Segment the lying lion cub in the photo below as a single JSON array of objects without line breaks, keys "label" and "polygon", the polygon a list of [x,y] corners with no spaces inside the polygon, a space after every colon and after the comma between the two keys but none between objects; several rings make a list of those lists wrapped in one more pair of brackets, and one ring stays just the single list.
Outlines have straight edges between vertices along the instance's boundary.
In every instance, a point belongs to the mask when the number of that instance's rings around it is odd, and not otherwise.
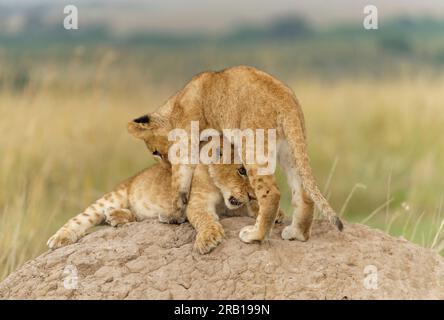
[{"label": "lying lion cub", "polygon": [[[115,227],[130,222],[159,217],[160,222],[184,222],[171,219],[173,210],[171,202],[171,167],[163,160],[121,183],[112,191],[106,194],[91,205],[82,213],[71,219],[50,238],[47,243],[48,247],[52,249],[74,243],[80,239],[89,228],[105,223]],[[193,186],[190,192],[190,198],[186,215],[188,220],[197,232],[194,248],[201,254],[208,253],[223,240],[224,232],[217,213],[226,213],[227,209],[232,210],[232,215],[247,214],[255,218],[258,210],[258,205],[248,181],[245,170],[242,165],[230,164],[221,164],[205,165],[201,164],[197,166],[193,181]],[[284,215],[280,210],[279,219]]]}]

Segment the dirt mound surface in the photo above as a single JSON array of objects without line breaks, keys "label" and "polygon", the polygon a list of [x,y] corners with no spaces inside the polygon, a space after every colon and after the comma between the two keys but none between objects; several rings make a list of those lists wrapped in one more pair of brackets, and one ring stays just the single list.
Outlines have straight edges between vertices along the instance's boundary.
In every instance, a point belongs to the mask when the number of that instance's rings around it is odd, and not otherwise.
[{"label": "dirt mound surface", "polygon": [[308,242],[288,241],[281,240],[279,234],[282,227],[276,227],[269,242],[262,244],[244,244],[238,238],[239,229],[254,222],[245,216],[221,220],[227,234],[224,242],[210,254],[202,256],[192,250],[195,233],[189,224],[167,225],[152,221],[133,223],[117,229],[106,228],[90,234],[76,244],[45,253],[35,259],[28,262],[0,283],[0,298],[51,299],[292,299],[444,299],[444,259],[435,252],[361,225],[346,224],[343,233],[339,232],[325,221],[315,221],[311,238]]}]

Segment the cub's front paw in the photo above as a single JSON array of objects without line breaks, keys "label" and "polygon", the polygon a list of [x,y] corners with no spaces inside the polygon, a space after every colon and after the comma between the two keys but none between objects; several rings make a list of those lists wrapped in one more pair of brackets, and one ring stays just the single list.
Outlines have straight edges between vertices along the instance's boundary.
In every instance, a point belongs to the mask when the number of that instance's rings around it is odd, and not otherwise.
[{"label": "cub's front paw", "polygon": [[73,232],[68,230],[68,229],[63,228],[59,230],[47,241],[47,246],[51,249],[55,249],[64,246],[77,242],[78,238],[78,236]]},{"label": "cub's front paw", "polygon": [[218,244],[222,242],[224,236],[224,232],[223,227],[218,223],[216,223],[206,227],[202,230],[198,232],[195,240],[194,247],[200,254],[204,254],[208,253],[215,248]]},{"label": "cub's front paw", "polygon": [[127,223],[136,221],[135,217],[130,210],[126,209],[116,209],[111,211],[107,214],[106,221],[108,224],[114,227],[117,227]]},{"label": "cub's front paw", "polygon": [[258,241],[262,241],[263,239],[260,238],[259,235],[257,228],[255,225],[251,225],[243,228],[241,230],[239,234],[239,238],[242,239],[240,240],[246,243],[250,243]]}]

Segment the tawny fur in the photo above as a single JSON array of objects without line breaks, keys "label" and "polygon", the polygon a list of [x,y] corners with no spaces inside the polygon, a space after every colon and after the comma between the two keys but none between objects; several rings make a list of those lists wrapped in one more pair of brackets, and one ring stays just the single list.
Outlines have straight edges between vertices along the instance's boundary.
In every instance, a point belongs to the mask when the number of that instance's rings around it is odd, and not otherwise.
[{"label": "tawny fur", "polygon": [[[286,172],[288,182],[292,191],[293,223],[284,229],[282,235],[284,239],[298,239],[304,241],[309,237],[313,212],[313,203],[342,231],[342,224],[335,212],[321,193],[312,174],[307,151],[303,113],[295,95],[289,87],[266,73],[250,67],[239,66],[216,72],[205,72],[196,76],[154,113],[144,116],[144,121],[134,121],[129,123],[128,128],[133,135],[145,141],[148,149],[157,151],[165,160],[168,156],[168,150],[172,143],[167,138],[168,132],[175,128],[182,128],[190,132],[191,121],[199,121],[199,130],[213,128],[220,132],[224,129],[234,128],[243,129],[276,129],[277,133],[279,162]],[[271,230],[278,210],[280,195],[274,175],[258,175],[259,164],[244,164],[249,176],[249,180],[258,200],[259,212],[255,226],[244,227],[239,234],[243,242],[263,241]],[[172,165],[172,188],[174,196],[172,203],[174,215],[179,217],[184,214],[193,174],[194,165]]]},{"label": "tawny fur", "polygon": [[[163,222],[180,222],[171,217],[172,210],[171,199],[171,167],[166,163],[161,161],[120,184],[112,191],[106,194],[91,205],[83,212],[71,219],[48,240],[48,246],[53,249],[77,242],[90,228],[104,223],[116,227],[129,222],[140,221],[149,218],[158,218]],[[239,165],[212,165],[211,172],[213,177],[210,177],[209,166],[199,165],[194,176],[195,186],[191,191],[190,201],[187,210],[187,217],[197,232],[195,244],[196,250],[201,253],[207,253],[217,246],[223,239],[223,230],[218,221],[220,215],[249,215],[255,217],[257,213],[257,207],[247,178],[239,175],[237,171]],[[230,196],[236,198],[240,203],[236,206],[232,206],[229,202]],[[283,216],[281,211],[279,218]]]}]

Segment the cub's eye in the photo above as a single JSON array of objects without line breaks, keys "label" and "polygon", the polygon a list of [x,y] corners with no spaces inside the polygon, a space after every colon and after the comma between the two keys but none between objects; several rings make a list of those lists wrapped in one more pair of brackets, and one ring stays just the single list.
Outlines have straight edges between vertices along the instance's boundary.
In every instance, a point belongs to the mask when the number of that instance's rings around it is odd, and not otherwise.
[{"label": "cub's eye", "polygon": [[245,168],[243,166],[241,167],[237,170],[238,174],[245,177],[247,176],[247,172]]}]

